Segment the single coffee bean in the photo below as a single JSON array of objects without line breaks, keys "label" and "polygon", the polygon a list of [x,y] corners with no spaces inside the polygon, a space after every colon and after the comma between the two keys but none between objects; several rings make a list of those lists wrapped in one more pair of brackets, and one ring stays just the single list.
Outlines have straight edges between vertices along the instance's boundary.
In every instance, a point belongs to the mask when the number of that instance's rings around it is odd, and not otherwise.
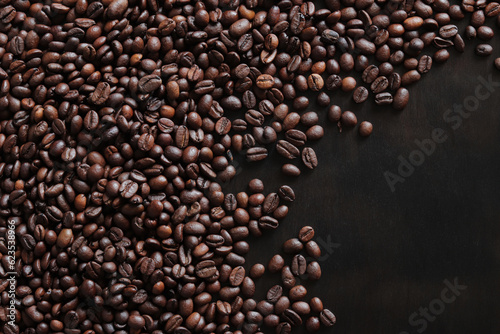
[{"label": "single coffee bean", "polygon": [[476,47],[475,51],[478,56],[488,56],[492,54],[493,53],[493,49],[491,45],[487,44],[480,44]]},{"label": "single coffee bean", "polygon": [[293,202],[295,199],[295,194],[292,188],[286,185],[284,185],[280,187],[278,193],[281,199],[282,199],[289,202]]},{"label": "single coffee bean", "polygon": [[146,93],[150,93],[154,91],[160,87],[162,82],[160,77],[157,75],[146,75],[140,79],[138,83],[138,87],[142,92]]},{"label": "single coffee bean", "polygon": [[272,88],[274,85],[274,80],[272,76],[268,74],[263,74],[259,76],[256,81],[256,84],[258,88],[266,90]]},{"label": "single coffee bean", "polygon": [[257,161],[261,161],[267,157],[268,153],[267,149],[263,147],[252,147],[247,150],[246,155],[246,159],[251,162]]},{"label": "single coffee bean", "polygon": [[371,134],[373,130],[373,126],[370,122],[364,121],[360,123],[359,130],[359,134],[364,137],[366,137],[370,135]]},{"label": "single coffee bean", "polygon": [[296,177],[300,175],[301,173],[300,169],[296,166],[292,164],[284,164],[282,167],[282,171],[285,175],[290,176]]},{"label": "single coffee bean", "polygon": [[311,148],[309,147],[305,147],[302,151],[301,157],[304,164],[307,168],[312,169],[316,168],[318,164],[318,162],[315,151]]},{"label": "single coffee bean", "polygon": [[308,277],[309,279],[314,280],[319,280],[321,277],[321,268],[318,262],[314,261],[311,261],[307,266],[306,273],[307,271]]},{"label": "single coffee bean", "polygon": [[394,97],[393,103],[392,105],[394,109],[398,110],[402,110],[405,108],[409,101],[409,93],[407,89],[403,87],[402,87],[397,90],[397,91]]},{"label": "single coffee bean", "polygon": [[389,85],[389,81],[388,81],[387,77],[383,76],[379,76],[379,77],[375,79],[372,83],[370,87],[373,93],[376,94],[380,93],[387,89]]},{"label": "single coffee bean", "polygon": [[278,285],[275,285],[269,289],[266,296],[267,301],[268,301],[271,303],[276,303],[282,295],[283,294],[283,290],[282,286]]},{"label": "single coffee bean", "polygon": [[291,265],[291,270],[294,275],[299,276],[305,274],[307,267],[307,261],[302,255],[298,254],[293,257]]},{"label": "single coffee bean", "polygon": [[300,241],[306,243],[311,240],[314,236],[315,233],[313,228],[310,226],[305,226],[300,229],[299,234],[298,236]]},{"label": "single coffee bean", "polygon": [[323,87],[324,86],[324,82],[323,79],[319,74],[313,73],[308,77],[308,81],[307,79],[309,89],[316,92],[320,91]]},{"label": "single coffee bean", "polygon": [[417,69],[419,73],[424,74],[429,72],[432,66],[432,59],[431,57],[427,55],[423,55],[419,60]]},{"label": "single coffee bean", "polygon": [[300,252],[303,248],[303,245],[298,238],[293,238],[284,242],[283,247],[284,252],[288,254],[296,254]]},{"label": "single coffee bean", "polygon": [[359,86],[354,90],[353,95],[353,99],[355,103],[362,103],[366,101],[369,95],[369,94],[368,90],[364,87],[363,86]]},{"label": "single coffee bean", "polygon": [[284,260],[281,256],[277,254],[272,257],[268,265],[268,270],[272,273],[280,272],[282,269],[284,265]]},{"label": "single coffee bean", "polygon": [[321,322],[324,326],[329,327],[333,326],[336,322],[336,318],[334,314],[328,309],[324,309],[320,314],[320,318]]},{"label": "single coffee bean", "polygon": [[342,125],[349,127],[354,127],[357,123],[357,118],[355,114],[353,112],[349,111],[346,111],[342,113],[341,119]]},{"label": "single coffee bean", "polygon": [[279,140],[276,146],[277,152],[284,157],[288,159],[293,159],[297,158],[300,154],[300,152],[298,148],[294,145],[287,141],[283,140]]}]

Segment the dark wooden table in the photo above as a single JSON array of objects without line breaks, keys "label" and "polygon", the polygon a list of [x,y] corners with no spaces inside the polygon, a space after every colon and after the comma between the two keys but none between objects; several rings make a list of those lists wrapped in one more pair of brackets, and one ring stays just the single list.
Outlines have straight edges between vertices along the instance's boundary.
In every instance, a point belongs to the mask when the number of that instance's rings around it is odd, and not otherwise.
[{"label": "dark wooden table", "polygon": [[[280,167],[285,160],[275,156],[261,163],[249,164],[240,161],[244,170],[224,189],[235,193],[244,189],[248,181],[255,177],[264,179],[267,192],[274,191],[282,184],[293,186],[298,199],[291,205],[289,215],[279,228],[258,239],[252,239],[248,263],[266,262],[279,250],[283,241],[296,235],[300,227],[306,224],[313,226],[324,255],[320,261],[324,275],[318,283],[306,283],[310,297],[319,295],[338,318],[336,326],[324,333],[353,334],[378,333],[390,334],[407,333],[498,333],[500,329],[500,172],[500,72],[493,67],[493,59],[500,56],[500,43],[496,37],[494,55],[486,58],[475,57],[473,50],[476,42],[469,42],[464,55],[451,50],[451,59],[445,64],[436,66],[418,83],[410,88],[411,102],[402,113],[370,103],[355,105],[348,94],[335,93],[331,98],[345,110],[355,111],[359,121],[368,120],[374,124],[374,133],[365,140],[357,136],[357,129],[339,132],[336,126],[326,122],[326,110],[310,105],[318,111],[326,133],[324,138],[311,146],[316,150],[321,165],[312,172],[304,171],[298,180],[281,176]],[[391,188],[384,174],[388,171],[397,175],[401,157],[421,164],[410,171]],[[426,142],[433,137],[433,131],[438,132],[439,141],[430,155],[419,154],[416,140]],[[257,284],[264,291],[279,281],[279,275],[269,275]],[[480,84],[490,76],[498,85],[488,91]],[[453,110],[464,103],[471,112],[461,117]],[[474,99],[475,93],[484,101]],[[460,286],[449,289],[450,284]]]}]

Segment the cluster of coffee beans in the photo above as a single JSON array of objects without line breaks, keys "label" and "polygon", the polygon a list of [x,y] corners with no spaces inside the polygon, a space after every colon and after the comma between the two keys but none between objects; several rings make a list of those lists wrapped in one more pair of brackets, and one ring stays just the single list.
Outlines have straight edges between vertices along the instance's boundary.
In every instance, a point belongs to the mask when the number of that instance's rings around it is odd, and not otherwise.
[{"label": "cluster of coffee beans", "polygon": [[[10,300],[5,279],[0,285],[2,333],[207,333],[250,333],[262,331],[261,324],[273,327],[281,334],[304,322],[309,331],[335,324],[335,316],[316,297],[305,303],[306,289],[294,277],[319,278],[321,271],[315,259],[319,250],[306,231],[284,244],[284,251],[295,254],[289,267],[281,257],[273,257],[269,271],[281,271],[283,286],[272,287],[265,301],[256,302],[254,281],[265,266],[255,265],[246,276],[245,257],[250,248],[245,238],[276,228],[289,211],[286,203],[296,198],[290,186],[264,196],[264,183],[252,179],[247,192],[225,195],[221,185],[235,177],[234,154],[242,153],[248,161],[263,161],[273,149],[288,161],[281,168],[286,175],[298,176],[302,168],[313,169],[319,164],[315,152],[307,143],[320,139],[325,133],[309,100],[314,95],[317,108],[328,108],[328,119],[348,128],[357,125],[356,114],[331,104],[331,94],[337,90],[351,93],[355,102],[362,103],[372,94],[376,103],[402,109],[409,103],[408,87],[430,70],[433,62],[446,62],[451,47],[462,53],[466,44],[458,28],[450,22],[471,15],[471,24],[464,33],[465,39],[480,38],[476,54],[490,56],[493,30],[485,24],[494,16],[499,24],[500,5],[495,2],[465,0],[459,5],[450,5],[447,0],[329,0],[319,3],[296,0],[267,1],[261,0],[61,0],[42,2],[35,0],[0,0],[0,234],[4,237],[9,226],[14,226],[17,245],[13,267],[6,238],[0,238],[0,277],[13,270],[18,273],[15,302],[15,324],[5,323]],[[374,127],[367,121],[359,125],[359,135],[369,136]],[[350,72],[359,72],[366,87],[360,86]],[[427,46],[437,48],[432,57],[424,53]],[[299,254],[303,247],[313,261]]]}]

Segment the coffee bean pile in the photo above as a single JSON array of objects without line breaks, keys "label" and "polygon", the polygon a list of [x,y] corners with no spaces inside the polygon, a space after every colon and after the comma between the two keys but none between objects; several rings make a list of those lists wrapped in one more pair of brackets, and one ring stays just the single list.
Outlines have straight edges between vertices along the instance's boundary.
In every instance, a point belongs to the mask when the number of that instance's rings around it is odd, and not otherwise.
[{"label": "coffee bean pile", "polygon": [[[319,108],[328,108],[328,118],[342,127],[358,125],[356,114],[331,104],[331,94],[338,90],[351,94],[357,104],[372,96],[376,104],[403,110],[409,101],[408,87],[431,69],[433,62],[442,63],[450,57],[449,49],[465,52],[465,40],[481,39],[474,52],[480,56],[492,55],[490,41],[495,34],[486,21],[494,19],[500,25],[500,5],[494,2],[467,0],[456,6],[445,0],[330,0],[318,3],[295,0],[268,1],[258,0],[63,0],[44,2],[24,0],[0,0],[0,235],[5,236],[9,225],[14,225],[16,241],[15,264],[10,266],[6,238],[0,239],[0,276],[17,271],[15,323],[7,323],[9,299],[6,279],[0,285],[0,319],[3,333],[240,333],[255,333],[270,327],[282,334],[303,323],[310,332],[335,324],[335,317],[316,296],[307,302],[307,290],[299,279],[320,279],[319,250],[309,226],[284,244],[284,252],[294,255],[288,266],[281,254],[272,257],[267,271],[281,274],[282,284],[271,287],[264,301],[254,301],[255,281],[264,274],[265,266],[259,263],[246,270],[245,256],[249,251],[248,238],[278,227],[295,195],[288,185],[265,195],[263,182],[252,179],[246,192],[224,194],[222,186],[236,175],[233,158],[240,153],[250,162],[264,160],[273,149],[285,159],[282,170],[288,176],[300,176],[301,168],[312,169],[318,167],[317,153],[307,144],[324,136],[318,113],[310,109],[311,96]],[[454,23],[469,14],[471,23],[462,34]],[[359,127],[360,136],[370,136],[374,126],[365,120]]]}]

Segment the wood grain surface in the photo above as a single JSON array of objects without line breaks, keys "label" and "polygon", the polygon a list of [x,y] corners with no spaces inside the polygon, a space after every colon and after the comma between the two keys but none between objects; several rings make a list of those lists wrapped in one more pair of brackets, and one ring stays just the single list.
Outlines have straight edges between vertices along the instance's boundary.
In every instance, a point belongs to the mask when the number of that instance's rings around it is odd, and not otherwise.
[{"label": "wood grain surface", "polygon": [[[307,224],[313,226],[324,255],[320,260],[323,275],[320,281],[314,283],[306,282],[308,297],[319,296],[337,316],[337,324],[331,329],[324,329],[322,333],[354,334],[383,333],[500,333],[500,172],[500,72],[493,67],[494,57],[500,57],[500,43],[497,36],[493,42],[495,49],[493,56],[483,58],[473,55],[477,41],[468,42],[464,55],[450,49],[451,59],[443,65],[437,65],[415,85],[410,87],[411,99],[407,108],[400,112],[368,102],[356,106],[348,93],[332,94],[332,102],[356,113],[359,121],[368,120],[374,124],[374,133],[367,140],[359,137],[356,128],[339,133],[337,126],[327,122],[326,111],[312,103],[309,109],[318,111],[326,133],[324,138],[311,146],[316,150],[320,164],[316,170],[307,172],[302,165],[302,176],[296,179],[282,176],[279,168],[286,160],[276,155],[261,163],[247,164],[239,155],[235,160],[243,169],[234,180],[225,186],[225,190],[235,193],[244,189],[248,181],[256,177],[265,181],[267,192],[276,190],[282,184],[288,184],[296,191],[297,199],[290,207],[289,215],[277,230],[266,233],[262,238],[250,240],[251,250],[247,261],[249,266],[257,262],[267,263],[286,239],[296,236],[300,227]],[[403,182],[398,182],[393,192],[383,175],[387,171],[398,174],[399,158],[418,157],[416,141],[428,140],[440,128],[445,138]],[[266,274],[258,283],[261,295],[279,281],[279,275]],[[490,76],[497,86],[490,89],[490,96],[474,105],[474,94],[487,95],[484,86],[476,88]],[[445,280],[463,285],[451,303],[441,301],[453,299],[453,292],[442,292],[447,286]],[[465,103],[474,111],[459,117],[452,109]],[[430,306],[437,314],[423,315]]]}]

